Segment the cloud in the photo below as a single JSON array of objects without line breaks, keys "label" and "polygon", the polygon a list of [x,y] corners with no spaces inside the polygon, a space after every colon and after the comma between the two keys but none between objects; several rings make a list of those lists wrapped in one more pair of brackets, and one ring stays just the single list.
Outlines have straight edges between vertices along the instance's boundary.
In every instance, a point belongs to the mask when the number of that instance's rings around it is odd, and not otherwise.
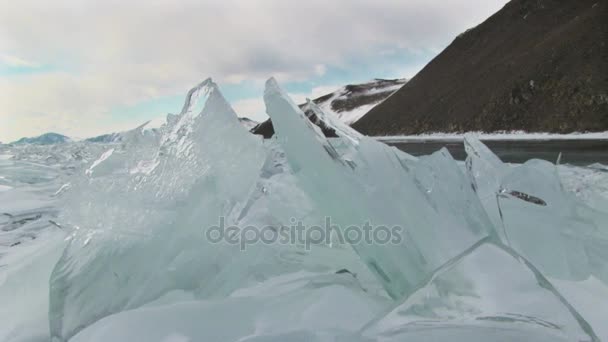
[{"label": "cloud", "polygon": [[0,64],[3,64],[9,67],[19,68],[20,67],[31,68],[35,68],[39,67],[39,64],[34,62],[28,61],[15,56],[4,54],[0,54]]},{"label": "cloud", "polygon": [[409,80],[411,79],[426,66],[426,63],[421,63],[417,62],[419,63],[413,63],[408,65],[404,65],[403,67],[399,69],[399,73],[403,78],[407,78]]},{"label": "cloud", "polygon": [[265,104],[262,98],[252,98],[240,100],[236,101],[231,104],[236,113],[241,117],[247,117],[253,120],[260,122],[266,120],[268,116],[264,113],[266,112]]},{"label": "cloud", "polygon": [[[60,0],[51,2],[30,0],[0,2],[0,45],[2,49],[2,63],[22,66],[53,65],[53,73],[0,77],[0,139],[7,140],[29,132],[24,116],[50,119],[62,116],[64,125],[56,127],[64,133],[78,122],[106,117],[113,109],[156,97],[182,93],[205,77],[210,76],[220,83],[237,84],[246,80],[262,80],[273,75],[281,82],[301,82],[324,76],[333,67],[345,69],[364,63],[373,63],[383,49],[403,49],[409,51],[439,51],[459,33],[477,24],[504,4],[507,0],[346,0],[293,2],[281,0],[247,0],[203,1],[146,0],[122,1]],[[97,132],[101,133],[108,129],[99,121]],[[3,124],[9,120],[14,123],[12,127]]]},{"label": "cloud", "polygon": [[305,103],[307,98],[311,100],[333,92],[337,90],[344,85],[324,85],[322,86],[317,86],[312,88],[310,92],[302,93],[290,93],[289,95],[295,103],[300,104]]},{"label": "cloud", "polygon": [[[118,92],[113,79],[94,74],[78,76],[63,72],[52,72],[36,75],[30,74],[18,77],[0,78],[0,141],[9,142],[19,137],[37,135],[44,132],[53,131],[73,136],[85,137],[107,132],[129,129],[142,123],[142,118],[118,118],[110,112],[113,106],[132,106],[140,102],[155,98],[161,92],[153,85],[148,87],[127,83]],[[166,113],[149,113],[151,118]],[[182,94],[182,90],[174,92]]]}]

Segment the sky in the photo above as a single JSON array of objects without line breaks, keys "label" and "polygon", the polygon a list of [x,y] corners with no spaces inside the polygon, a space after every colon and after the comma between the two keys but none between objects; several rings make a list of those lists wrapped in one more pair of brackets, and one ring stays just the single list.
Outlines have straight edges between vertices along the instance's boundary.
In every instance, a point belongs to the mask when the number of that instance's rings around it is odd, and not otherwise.
[{"label": "sky", "polygon": [[141,0],[67,0],[45,1],[20,0],[16,1],[0,1],[0,142],[10,142],[24,136],[35,136],[50,131],[81,138],[133,128],[146,121],[180,111],[186,92],[207,77],[212,77],[238,114],[260,121],[266,118],[262,97],[264,81],[273,75],[297,102],[326,94],[346,84],[368,81],[374,78],[411,78],[462,32],[477,25],[504,6],[506,0],[314,0],[299,1],[277,0]]}]

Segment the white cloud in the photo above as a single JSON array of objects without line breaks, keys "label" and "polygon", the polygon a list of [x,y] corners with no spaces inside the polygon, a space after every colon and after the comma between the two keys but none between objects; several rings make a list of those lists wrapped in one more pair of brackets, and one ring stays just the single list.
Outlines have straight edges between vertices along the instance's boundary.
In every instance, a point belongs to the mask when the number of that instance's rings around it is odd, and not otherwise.
[{"label": "white cloud", "polygon": [[9,67],[21,67],[34,68],[39,67],[39,64],[34,62],[28,61],[18,57],[6,54],[0,54],[0,64],[3,64]]},{"label": "white cloud", "polygon": [[312,88],[310,92],[304,93],[288,93],[295,103],[300,104],[305,103],[307,98],[310,99],[314,99],[333,92],[337,90],[344,85],[324,85],[322,86],[317,86]]},{"label": "white cloud", "polygon": [[231,104],[236,113],[241,117],[246,117],[259,122],[264,121],[269,117],[265,114],[266,110],[264,102],[262,98],[253,98],[240,100],[235,102]]},{"label": "white cloud", "polygon": [[[9,142],[19,137],[37,135],[44,132],[53,131],[72,136],[88,137],[93,135],[132,128],[142,123],[142,118],[118,118],[110,113],[113,106],[131,106],[139,102],[154,98],[159,92],[155,85],[143,86],[127,83],[118,92],[112,79],[101,77],[97,74],[77,76],[63,72],[54,72],[42,74],[7,78],[0,78],[0,141]],[[167,113],[149,113],[149,119]],[[173,93],[186,93],[181,89]]]},{"label": "white cloud", "polygon": [[65,72],[39,75],[0,77],[0,139],[7,140],[31,133],[34,129],[24,126],[37,117],[41,133],[50,129],[43,128],[43,122],[54,122],[58,131],[63,132],[76,129],[74,122],[97,121],[97,133],[104,132],[110,109],[152,98],[185,92],[191,86],[210,75],[220,83],[238,83],[244,80],[262,80],[273,75],[281,82],[306,80],[325,74],[330,67],[348,65],[353,58],[372,62],[382,49],[389,47],[418,51],[436,51],[445,46],[455,35],[478,23],[501,6],[507,0],[346,0],[293,2],[281,0],[247,0],[203,1],[145,0],[124,1],[60,0],[51,2],[39,0],[0,1],[0,43],[3,63],[26,66],[39,63]]},{"label": "white cloud", "polygon": [[326,65],[322,64],[319,64],[315,66],[315,74],[318,76],[323,76],[327,72],[327,68]]},{"label": "white cloud", "polygon": [[399,70],[399,74],[404,78],[411,79],[426,66],[426,63],[413,63],[413,64],[405,66],[401,69]]}]

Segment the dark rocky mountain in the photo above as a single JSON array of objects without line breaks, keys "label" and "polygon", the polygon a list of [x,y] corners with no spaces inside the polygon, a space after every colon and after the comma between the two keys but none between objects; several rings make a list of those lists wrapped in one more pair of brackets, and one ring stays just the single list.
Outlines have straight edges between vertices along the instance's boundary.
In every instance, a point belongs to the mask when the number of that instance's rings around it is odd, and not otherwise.
[{"label": "dark rocky mountain", "polygon": [[367,135],[394,135],[442,132],[521,130],[532,132],[546,132],[601,131],[608,130],[608,0],[512,0],[498,12],[478,26],[462,34],[401,89],[354,124],[354,128]]},{"label": "dark rocky mountain", "polygon": [[[350,125],[357,121],[373,108],[394,93],[406,83],[407,79],[395,79],[391,80],[381,79],[376,79],[370,82],[359,84],[347,85],[333,92],[320,97],[312,101],[325,112],[332,113],[343,122]],[[270,138],[274,133],[272,122],[268,119],[252,129],[252,133],[262,135],[266,138]],[[319,125],[319,122],[313,112],[309,110],[306,113],[313,123]],[[331,137],[333,130],[329,130],[321,124],[320,126],[325,134]],[[300,108],[305,109],[305,104],[301,104]]]},{"label": "dark rocky mountain", "polygon": [[46,145],[64,143],[72,141],[69,137],[62,135],[57,133],[49,132],[36,137],[25,137],[11,143],[16,145],[19,144],[27,144]]}]

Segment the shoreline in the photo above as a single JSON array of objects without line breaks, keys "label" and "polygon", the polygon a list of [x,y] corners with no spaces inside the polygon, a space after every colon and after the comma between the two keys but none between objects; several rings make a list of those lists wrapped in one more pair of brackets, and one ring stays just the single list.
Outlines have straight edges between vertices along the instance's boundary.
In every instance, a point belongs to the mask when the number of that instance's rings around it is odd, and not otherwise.
[{"label": "shoreline", "polygon": [[531,133],[520,131],[502,132],[490,133],[478,132],[456,133],[428,133],[417,135],[387,136],[374,136],[375,139],[384,142],[409,142],[432,141],[451,141],[458,142],[463,140],[465,135],[471,135],[480,140],[557,140],[608,140],[608,131],[603,132],[577,133],[579,132],[565,134],[537,132],[539,133]]}]

